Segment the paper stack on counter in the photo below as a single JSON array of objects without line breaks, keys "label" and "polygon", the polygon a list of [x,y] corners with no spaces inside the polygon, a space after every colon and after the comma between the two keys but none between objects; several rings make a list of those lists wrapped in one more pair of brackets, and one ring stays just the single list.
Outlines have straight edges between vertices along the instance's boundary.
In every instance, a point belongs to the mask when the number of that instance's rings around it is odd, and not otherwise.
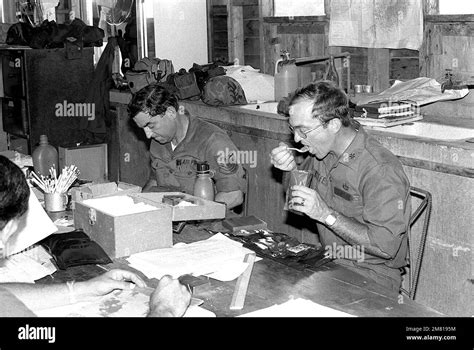
[{"label": "paper stack on counter", "polygon": [[155,278],[159,279],[165,275],[171,275],[174,279],[186,274],[197,276],[204,275],[223,281],[230,281],[235,279],[243,273],[248,264],[243,262],[246,254],[253,252],[249,249],[242,247],[242,243],[234,241],[219,233],[209,239],[189,244],[179,243],[170,248],[158,249],[134,254],[127,259],[132,267],[142,272],[149,278]]},{"label": "paper stack on counter", "polygon": [[423,119],[422,115],[419,112],[419,106],[408,101],[401,101],[399,102],[392,102],[372,103],[361,105],[356,105],[354,113],[354,119],[358,121],[363,125],[370,126],[388,127],[407,123]]}]

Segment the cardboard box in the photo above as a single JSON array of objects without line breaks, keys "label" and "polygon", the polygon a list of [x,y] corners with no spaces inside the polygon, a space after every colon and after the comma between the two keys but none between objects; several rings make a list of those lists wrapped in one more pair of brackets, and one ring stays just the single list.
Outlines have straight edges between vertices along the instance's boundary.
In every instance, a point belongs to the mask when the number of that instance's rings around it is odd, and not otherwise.
[{"label": "cardboard box", "polygon": [[[200,220],[221,219],[225,217],[226,212],[226,208],[225,204],[207,200],[187,194],[179,192],[152,192],[148,193],[133,194],[138,198],[142,198],[154,203],[162,205],[164,204],[170,207],[172,211],[172,221],[189,221]],[[175,200],[176,196],[187,202],[195,204],[194,206],[180,206]]]},{"label": "cardboard box", "polygon": [[[74,222],[75,229],[81,229],[93,240],[98,243],[111,258],[116,258],[130,255],[139,252],[161,248],[167,248],[172,247],[173,240],[172,233],[172,220],[171,222],[172,211],[170,206],[150,201],[130,195],[126,195],[123,197],[131,197],[134,203],[143,203],[148,204],[156,208],[152,210],[121,215],[114,215],[107,211],[94,208],[96,201],[101,201],[108,198],[95,198],[84,201],[77,202],[73,212]],[[116,196],[114,199],[117,202]]]},{"label": "cardboard box", "polygon": [[74,187],[70,189],[71,199],[71,208],[74,209],[76,202],[81,202],[88,199],[97,198],[108,196],[124,195],[141,192],[141,188],[142,187],[122,182],[114,183],[116,182],[108,182],[106,183],[94,183],[88,184],[78,187]]}]

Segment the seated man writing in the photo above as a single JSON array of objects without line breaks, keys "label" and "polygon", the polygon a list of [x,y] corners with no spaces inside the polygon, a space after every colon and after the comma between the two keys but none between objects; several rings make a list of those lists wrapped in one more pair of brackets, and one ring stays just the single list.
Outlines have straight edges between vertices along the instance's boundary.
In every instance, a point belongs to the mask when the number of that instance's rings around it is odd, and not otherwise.
[{"label": "seated man writing", "polygon": [[[411,211],[409,196],[409,182],[398,159],[369,135],[364,130],[350,115],[347,96],[341,89],[329,82],[318,82],[297,90],[292,96],[289,102],[289,126],[295,141],[303,144],[308,149],[310,154],[298,168],[310,171],[313,175],[310,187],[296,186],[291,187],[292,198],[290,208],[305,214],[316,221],[320,241],[329,253],[340,263],[357,272],[398,293],[401,286],[401,268],[406,265],[407,247],[407,238],[406,231]],[[294,156],[285,143],[271,151],[271,161],[274,166],[286,172],[297,169]]]},{"label": "seated man writing", "polygon": [[150,85],[135,93],[128,107],[130,115],[138,126],[143,129],[147,137],[151,139],[150,154],[153,173],[148,183],[144,186],[143,191],[157,191],[152,187],[164,188],[163,191],[181,191],[192,195],[196,174],[196,163],[206,161],[215,173],[214,177],[216,193],[215,201],[226,203],[228,209],[235,208],[243,202],[243,193],[245,189],[244,174],[243,168],[233,159],[227,156],[236,153],[237,149],[225,131],[214,125],[190,115],[184,108],[178,104],[178,97],[159,85]]},{"label": "seated man writing", "polygon": [[[65,284],[58,284],[0,283],[0,317],[31,317],[36,315],[30,309],[39,309],[60,306],[82,301],[92,301],[97,298],[108,294],[116,290],[130,289],[136,286],[145,287],[145,282],[135,273],[124,270],[117,269],[106,272],[102,275],[83,282],[69,282]],[[23,173],[20,168],[4,156],[0,156],[0,253],[1,251],[0,262],[4,257],[5,248],[9,239],[12,239],[17,229],[19,219],[28,209],[28,202],[30,190]],[[182,316],[189,305],[191,296],[186,287],[169,276],[164,276],[159,282],[157,287],[150,297],[150,308],[148,316],[166,317],[171,316]]]}]

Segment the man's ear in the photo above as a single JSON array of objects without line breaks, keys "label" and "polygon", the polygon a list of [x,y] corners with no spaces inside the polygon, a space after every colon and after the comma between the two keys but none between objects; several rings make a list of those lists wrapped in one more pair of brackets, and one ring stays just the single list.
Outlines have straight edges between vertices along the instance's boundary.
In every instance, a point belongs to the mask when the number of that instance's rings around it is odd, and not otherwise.
[{"label": "man's ear", "polygon": [[176,119],[177,112],[174,107],[170,106],[168,106],[165,114],[169,116],[169,117],[174,119],[175,117]]},{"label": "man's ear", "polygon": [[337,133],[340,129],[342,127],[342,123],[340,119],[338,118],[332,118],[329,123],[329,127],[332,131],[333,133]]}]

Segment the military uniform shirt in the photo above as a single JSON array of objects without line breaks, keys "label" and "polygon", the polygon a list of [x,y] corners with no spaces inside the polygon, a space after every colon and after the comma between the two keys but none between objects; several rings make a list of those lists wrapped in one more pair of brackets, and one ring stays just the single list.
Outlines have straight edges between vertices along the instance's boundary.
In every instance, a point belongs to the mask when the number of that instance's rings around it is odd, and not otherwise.
[{"label": "military uniform shirt", "polygon": [[213,177],[217,192],[229,192],[239,190],[245,192],[245,183],[243,179],[244,171],[237,161],[237,149],[225,131],[213,124],[187,114],[189,123],[185,138],[172,150],[170,143],[162,144],[154,140],[151,141],[150,149],[151,165],[156,177],[158,186],[171,187],[189,194],[193,194],[193,189],[196,176],[196,161],[207,161],[211,168],[215,173]]},{"label": "military uniform shirt", "polygon": [[[400,275],[399,268],[406,265],[407,245],[406,231],[411,211],[411,206],[409,198],[409,182],[398,159],[388,150],[383,147],[378,141],[371,137],[360,127],[354,139],[343,154],[338,159],[334,153],[329,153],[321,162],[312,156],[305,159],[300,168],[311,171],[312,175],[311,188],[315,189],[327,204],[331,208],[347,217],[354,219],[368,227],[368,234],[371,244],[390,256],[388,260],[364,252],[364,262],[351,261],[354,265],[375,269],[394,278]],[[317,226],[322,246],[349,245],[345,241],[323,224],[318,223]],[[353,257],[357,256],[354,251]]]}]

